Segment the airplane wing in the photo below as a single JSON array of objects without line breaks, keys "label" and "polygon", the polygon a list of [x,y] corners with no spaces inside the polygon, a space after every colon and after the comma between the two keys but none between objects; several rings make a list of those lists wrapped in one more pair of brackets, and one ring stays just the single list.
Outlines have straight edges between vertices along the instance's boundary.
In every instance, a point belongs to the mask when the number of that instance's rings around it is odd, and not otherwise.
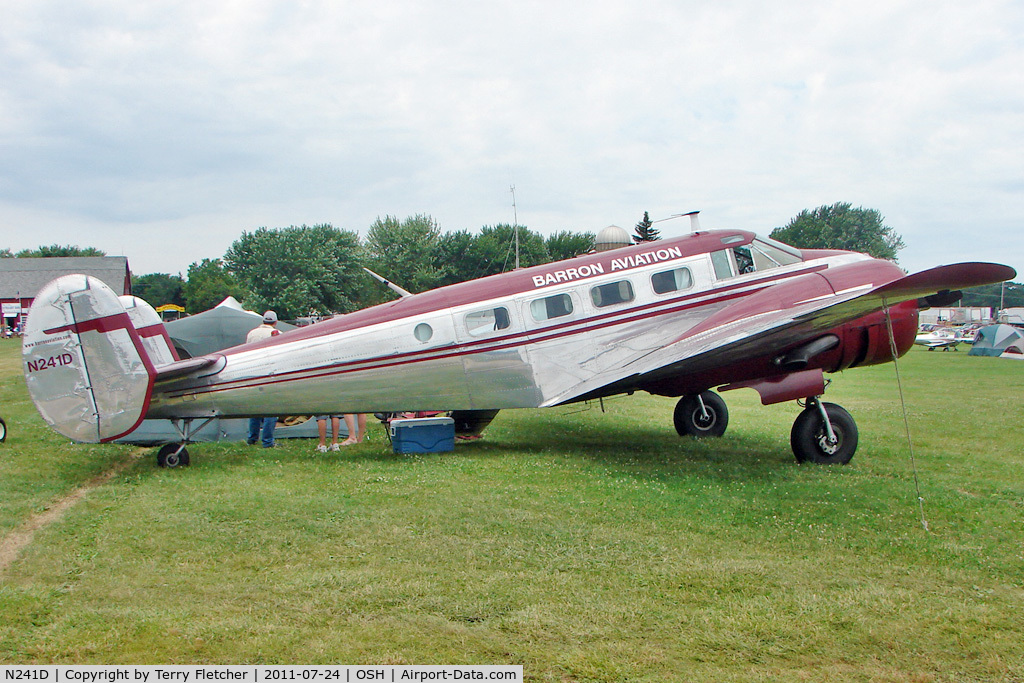
[{"label": "airplane wing", "polygon": [[[628,391],[659,380],[735,363],[783,349],[819,333],[893,305],[953,290],[1012,279],[1017,273],[1005,265],[987,263],[962,263],[934,268],[877,285],[863,283],[864,278],[855,276],[859,263],[828,270],[828,279],[817,273],[806,275],[739,300],[662,347],[638,353],[615,373],[605,373],[581,382],[544,402],[541,406],[550,406]],[[851,285],[842,289],[844,281]]]}]

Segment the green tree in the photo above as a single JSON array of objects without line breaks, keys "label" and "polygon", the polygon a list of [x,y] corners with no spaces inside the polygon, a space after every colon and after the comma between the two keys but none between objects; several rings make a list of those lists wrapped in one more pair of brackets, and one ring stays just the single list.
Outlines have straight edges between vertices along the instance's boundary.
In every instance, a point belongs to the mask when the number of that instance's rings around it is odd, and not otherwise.
[{"label": "green tree", "polygon": [[1001,301],[1004,308],[1024,307],[1024,284],[1015,282],[1006,282],[987,285],[963,290],[963,297],[960,304],[969,307],[991,307],[994,311],[999,308]]},{"label": "green tree", "polygon": [[139,276],[132,275],[132,291],[134,295],[142,299],[154,307],[166,304],[173,304],[185,307],[184,288],[185,283],[180,275],[172,275],[164,273],[153,273]]},{"label": "green tree", "polygon": [[893,261],[897,261],[897,252],[905,246],[901,237],[891,227],[884,225],[884,218],[878,210],[859,207],[855,209],[848,203],[837,203],[830,206],[820,206],[812,211],[804,210],[783,227],[774,229],[770,234],[772,238],[798,248],[825,249],[841,249],[866,253],[874,257]]},{"label": "green tree", "polygon": [[518,232],[518,259],[520,267],[527,267],[549,262],[550,258],[543,238],[540,234],[530,230],[524,226],[513,226],[506,224],[499,224],[494,226],[484,226],[473,243],[469,260],[474,272],[469,279],[514,270],[516,262],[516,236]]},{"label": "green tree", "polygon": [[368,230],[365,246],[368,268],[405,289],[414,293],[428,290],[436,286],[440,276],[435,263],[435,256],[441,233],[436,221],[428,215],[419,214],[400,221],[395,217],[377,218]]},{"label": "green tree", "polygon": [[545,245],[551,260],[556,261],[574,257],[588,252],[594,248],[595,234],[590,232],[575,233],[570,231],[561,231],[552,234],[545,239]]},{"label": "green tree", "polygon": [[434,255],[435,268],[438,274],[437,286],[444,286],[476,278],[480,263],[474,250],[476,236],[465,230],[444,233],[440,236]]},{"label": "green tree", "polygon": [[31,257],[102,257],[107,256],[105,252],[93,247],[87,247],[83,248],[76,245],[63,245],[54,244],[47,246],[41,246],[36,249],[27,249],[17,252],[16,257],[22,258]]},{"label": "green tree", "polygon": [[14,256],[10,248],[5,248],[0,251],[0,258],[13,258]]},{"label": "green tree", "polygon": [[229,296],[242,300],[250,298],[245,288],[232,273],[227,270],[221,259],[204,259],[200,262],[194,262],[189,267],[187,280],[183,286],[182,294],[186,311],[191,314],[203,312],[216,306]]},{"label": "green tree", "polygon": [[225,253],[224,264],[252,294],[245,302],[254,310],[269,308],[276,311],[281,319],[293,319],[300,316],[351,312],[358,305],[353,293],[360,289],[358,278],[365,277],[359,266],[363,254],[356,232],[334,228],[328,224],[310,226],[305,225],[274,229],[263,227],[253,232],[244,232]]},{"label": "green tree", "polygon": [[647,211],[645,211],[642,220],[636,225],[635,234],[632,238],[634,243],[650,242],[660,240],[660,231],[652,227],[652,222]]}]

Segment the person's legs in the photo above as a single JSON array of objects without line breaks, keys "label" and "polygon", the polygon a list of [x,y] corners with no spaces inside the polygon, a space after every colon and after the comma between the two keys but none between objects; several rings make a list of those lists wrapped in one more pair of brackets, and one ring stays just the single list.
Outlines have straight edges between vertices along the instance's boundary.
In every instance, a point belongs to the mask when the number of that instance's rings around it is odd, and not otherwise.
[{"label": "person's legs", "polygon": [[254,445],[260,437],[260,431],[262,424],[262,418],[253,417],[249,419],[249,432],[247,442],[250,445]]},{"label": "person's legs", "polygon": [[366,428],[366,414],[345,414],[344,417],[348,431],[348,436],[341,445],[350,445],[360,443],[365,436]]},{"label": "person's legs", "polygon": [[366,435],[366,414],[357,414],[358,429],[358,433],[357,442],[361,442],[365,439]]},{"label": "person's legs", "polygon": [[347,438],[340,444],[343,446],[351,445],[357,442],[356,435],[357,437],[357,428],[355,422],[355,414],[344,414],[344,418],[348,433]]},{"label": "person's legs", "polygon": [[262,444],[264,448],[272,447],[275,445],[274,436],[274,432],[276,424],[276,417],[268,417],[263,418],[262,435]]},{"label": "person's legs", "polygon": [[340,429],[340,418],[336,416],[331,416],[332,441],[330,449],[335,452],[339,447],[338,440]]},{"label": "person's legs", "polygon": [[317,448],[317,452],[326,452],[327,450],[326,442],[327,420],[326,415],[322,418],[317,418],[317,425],[319,437],[319,444]]}]

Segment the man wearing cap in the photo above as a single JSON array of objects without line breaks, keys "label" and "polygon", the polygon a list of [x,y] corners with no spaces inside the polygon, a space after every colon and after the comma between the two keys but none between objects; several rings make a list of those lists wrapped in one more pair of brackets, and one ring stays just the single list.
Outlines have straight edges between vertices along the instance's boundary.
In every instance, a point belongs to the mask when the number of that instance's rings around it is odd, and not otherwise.
[{"label": "man wearing cap", "polygon": [[276,312],[272,310],[268,310],[263,315],[263,320],[261,325],[251,330],[246,337],[246,343],[249,343],[265,339],[269,337],[278,335],[280,332],[276,327],[278,320]]},{"label": "man wearing cap", "polygon": [[[262,431],[262,444],[264,448],[275,447],[274,433],[277,417],[252,417],[249,422],[249,434],[247,444],[254,445],[260,437]],[[246,338],[246,343],[258,341],[281,334],[276,327],[278,319],[275,311],[269,310],[264,313],[262,324],[249,332]]]}]

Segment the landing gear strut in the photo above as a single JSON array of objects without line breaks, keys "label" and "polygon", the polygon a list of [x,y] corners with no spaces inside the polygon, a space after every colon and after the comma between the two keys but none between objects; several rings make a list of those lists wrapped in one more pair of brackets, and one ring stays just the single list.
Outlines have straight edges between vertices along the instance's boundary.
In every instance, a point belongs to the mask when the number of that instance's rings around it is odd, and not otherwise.
[{"label": "landing gear strut", "polygon": [[185,445],[191,441],[191,436],[203,429],[217,417],[205,417],[198,427],[193,427],[193,418],[172,419],[172,424],[181,438],[181,443],[170,443],[161,447],[157,454],[157,463],[159,467],[168,468],[186,467],[190,465],[190,457]]},{"label": "landing gear strut", "polygon": [[709,437],[719,437],[723,435],[728,424],[728,410],[723,399],[713,392],[705,391],[700,394],[683,396],[678,402],[674,411],[674,424],[677,431],[681,436],[693,436],[698,438]]},{"label": "landing gear strut", "polygon": [[[791,447],[799,463],[809,462],[819,464],[847,464],[852,458],[858,445],[858,429],[852,416],[841,406],[821,401],[819,396],[806,399],[804,410],[796,418],[791,431]],[[676,430],[681,436],[706,437],[719,437],[723,435],[728,424],[728,410],[724,401],[715,392],[705,391],[699,394],[687,395],[680,398],[675,408],[673,417]]]},{"label": "landing gear strut", "polygon": [[797,416],[791,431],[791,446],[798,462],[810,462],[820,464],[847,464],[852,458],[857,448],[858,436],[857,426],[851,415],[842,407],[832,403],[821,402],[817,397],[807,400],[805,409]]}]

